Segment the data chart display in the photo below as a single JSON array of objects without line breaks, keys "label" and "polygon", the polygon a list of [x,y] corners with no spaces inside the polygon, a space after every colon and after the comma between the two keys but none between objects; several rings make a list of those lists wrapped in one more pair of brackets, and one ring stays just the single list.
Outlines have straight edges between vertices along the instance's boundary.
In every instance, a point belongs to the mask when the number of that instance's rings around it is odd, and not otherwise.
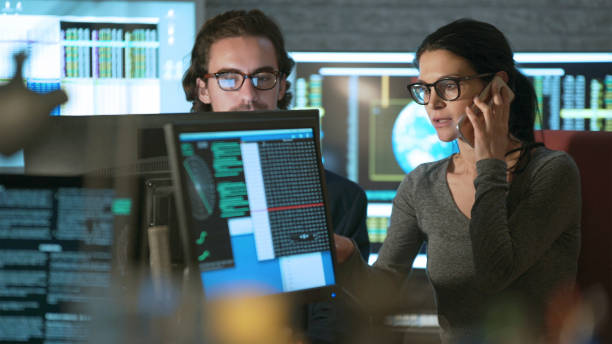
[{"label": "data chart display", "polygon": [[187,221],[206,295],[213,298],[235,288],[253,288],[264,294],[282,293],[327,286],[335,283],[331,250],[331,242],[322,183],[320,159],[312,128],[227,131],[215,132],[198,131],[180,132],[180,126],[175,126],[178,130],[176,146],[181,154],[176,163],[180,168],[183,181],[181,185],[188,214]]}]

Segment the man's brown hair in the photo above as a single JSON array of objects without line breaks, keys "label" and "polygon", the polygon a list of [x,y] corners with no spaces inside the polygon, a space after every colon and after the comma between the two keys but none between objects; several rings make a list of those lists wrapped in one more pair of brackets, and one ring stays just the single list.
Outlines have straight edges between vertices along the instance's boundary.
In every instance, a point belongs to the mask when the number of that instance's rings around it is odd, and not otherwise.
[{"label": "man's brown hair", "polygon": [[[188,101],[192,102],[191,111],[212,111],[211,105],[201,102],[198,97],[198,91],[196,80],[209,72],[207,69],[209,60],[210,46],[217,41],[225,38],[245,36],[251,36],[264,37],[270,40],[274,45],[281,78],[287,78],[295,63],[288,55],[285,49],[284,40],[279,27],[272,19],[259,10],[255,9],[250,11],[238,10],[232,10],[218,15],[206,21],[198,33],[191,54],[191,63],[183,78],[182,84]],[[287,82],[285,96],[278,100],[278,109],[287,109],[293,95],[288,91],[291,83]]]}]

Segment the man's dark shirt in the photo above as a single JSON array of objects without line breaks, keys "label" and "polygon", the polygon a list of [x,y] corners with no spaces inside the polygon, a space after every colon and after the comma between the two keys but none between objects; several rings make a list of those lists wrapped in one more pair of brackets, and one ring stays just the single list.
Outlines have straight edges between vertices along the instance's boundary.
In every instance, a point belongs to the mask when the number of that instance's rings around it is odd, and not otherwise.
[{"label": "man's dark shirt", "polygon": [[363,258],[367,261],[370,250],[370,244],[367,231],[366,222],[367,201],[365,193],[359,185],[351,181],[328,170],[325,170],[325,176],[327,187],[328,205],[333,227],[334,233],[353,239],[357,244]]},{"label": "man's dark shirt", "polygon": [[[334,233],[353,239],[356,243],[363,258],[367,261],[369,256],[370,246],[366,225],[367,209],[367,199],[364,191],[359,185],[326,169],[325,176],[327,187],[328,205]],[[341,297],[331,302],[320,302],[312,303],[307,306],[306,318],[304,319],[307,337],[310,344],[346,343],[350,342],[351,328],[356,321],[347,309],[345,302]]]}]

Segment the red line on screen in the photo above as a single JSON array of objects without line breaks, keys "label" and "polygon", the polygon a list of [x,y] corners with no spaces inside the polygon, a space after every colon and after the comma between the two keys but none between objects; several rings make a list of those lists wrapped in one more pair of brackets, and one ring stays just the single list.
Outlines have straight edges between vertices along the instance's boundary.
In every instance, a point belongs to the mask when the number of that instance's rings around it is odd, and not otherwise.
[{"label": "red line on screen", "polygon": [[323,202],[319,203],[303,204],[297,205],[285,206],[269,208],[268,209],[269,212],[276,211],[281,211],[285,210],[296,209],[314,207],[323,206]]}]

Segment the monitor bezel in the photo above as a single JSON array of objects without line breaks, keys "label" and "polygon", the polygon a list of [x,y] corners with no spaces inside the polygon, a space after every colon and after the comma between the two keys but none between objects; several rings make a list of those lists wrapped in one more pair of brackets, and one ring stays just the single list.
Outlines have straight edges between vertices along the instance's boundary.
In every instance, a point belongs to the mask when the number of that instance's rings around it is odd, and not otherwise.
[{"label": "monitor bezel", "polygon": [[177,122],[165,125],[164,130],[170,168],[174,186],[175,202],[179,227],[179,232],[184,252],[184,257],[188,271],[193,274],[197,274],[198,278],[190,278],[199,284],[199,288],[204,291],[193,243],[190,236],[188,221],[190,214],[187,196],[182,190],[186,186],[186,182],[182,175],[178,161],[180,156],[179,136],[181,133],[215,131],[229,131],[267,129],[278,129],[311,128],[313,131],[315,143],[321,187],[324,199],[324,204],[332,262],[335,283],[331,285],[294,291],[254,296],[260,298],[280,297],[289,299],[293,303],[304,303],[334,299],[337,289],[337,270],[333,231],[328,202],[328,198],[319,140],[319,117],[318,110],[276,110],[276,111],[212,113],[210,117],[203,121]]}]

